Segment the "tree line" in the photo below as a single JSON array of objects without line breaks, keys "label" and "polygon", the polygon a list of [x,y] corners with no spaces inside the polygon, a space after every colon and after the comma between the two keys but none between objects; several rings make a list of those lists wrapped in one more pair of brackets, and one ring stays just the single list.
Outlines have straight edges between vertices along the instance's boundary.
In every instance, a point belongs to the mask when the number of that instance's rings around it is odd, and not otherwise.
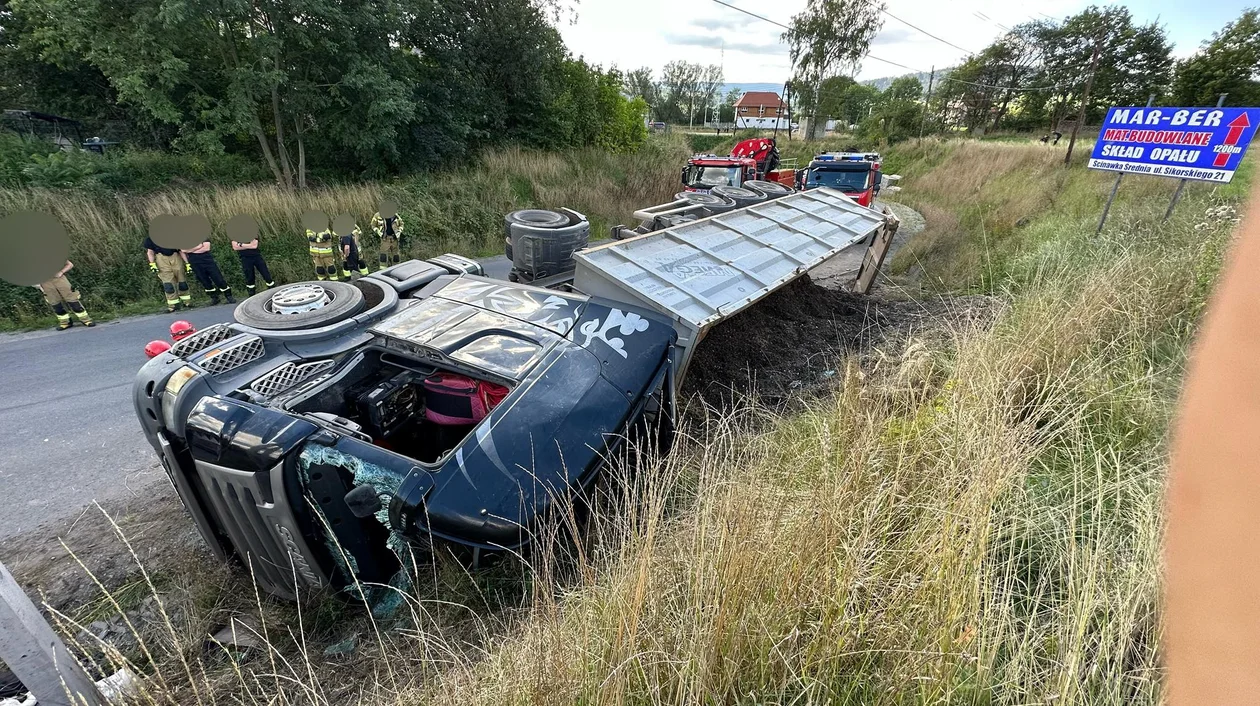
[{"label": "tree line", "polygon": [[23,107],[79,119],[91,130],[107,125],[124,125],[130,143],[194,154],[233,153],[251,155],[284,187],[302,188],[313,170],[332,175],[371,177],[432,167],[468,158],[481,149],[508,142],[550,149],[589,145],[614,150],[632,149],[644,140],[646,105],[624,96],[622,75],[570,56],[552,22],[557,6],[550,0],[0,0],[0,107]]},{"label": "tree line", "polygon": [[[901,77],[881,94],[841,76],[823,80],[818,109],[875,137],[896,141],[925,132],[1020,130],[1055,132],[1079,120],[1084,125],[1097,125],[1111,105],[1143,105],[1153,96],[1156,105],[1214,106],[1222,93],[1228,106],[1255,106],[1260,99],[1260,13],[1251,8],[1218,31],[1191,56],[1178,62],[1165,28],[1156,22],[1138,23],[1125,6],[1090,7],[1061,21],[1034,21],[1017,25],[958,66],[939,71],[933,77],[930,97],[919,77]],[[1083,105],[1084,87],[1093,74],[1088,99]]]},{"label": "tree line", "polygon": [[[867,140],[896,142],[920,134],[965,131],[974,134],[1002,130],[1053,132],[1080,120],[1084,85],[1093,76],[1082,124],[1098,124],[1109,106],[1144,104],[1152,94],[1157,105],[1209,106],[1226,93],[1226,106],[1260,105],[1260,11],[1250,9],[1215,33],[1191,57],[1177,61],[1165,28],[1156,22],[1139,23],[1125,6],[1093,6],[1062,20],[1033,21],[1011,27],[989,45],[956,66],[897,78],[884,91],[854,78],[881,27],[884,4],[878,0],[809,0],[784,34],[794,68],[789,90],[794,119],[809,118],[816,127],[829,120]],[[656,120],[687,124],[701,122],[705,113],[723,122],[733,121],[738,89],[720,97],[721,67],[674,61],[656,77],[648,67],[626,73],[625,93],[644,99]]]}]

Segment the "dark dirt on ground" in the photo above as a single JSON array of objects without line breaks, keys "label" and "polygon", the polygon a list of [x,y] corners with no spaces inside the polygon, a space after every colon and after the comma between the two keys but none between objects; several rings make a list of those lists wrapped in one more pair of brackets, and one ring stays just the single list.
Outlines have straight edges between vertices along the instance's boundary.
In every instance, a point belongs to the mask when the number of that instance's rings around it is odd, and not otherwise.
[{"label": "dark dirt on ground", "polygon": [[750,394],[765,403],[780,404],[796,396],[805,397],[830,389],[838,379],[836,371],[847,355],[863,357],[876,349],[897,350],[911,338],[942,334],[991,315],[996,299],[981,296],[917,299],[882,289],[865,296],[818,284],[805,275],[744,312],[714,328],[697,348],[684,387],[684,398],[698,397],[710,405],[722,406],[734,397]]}]

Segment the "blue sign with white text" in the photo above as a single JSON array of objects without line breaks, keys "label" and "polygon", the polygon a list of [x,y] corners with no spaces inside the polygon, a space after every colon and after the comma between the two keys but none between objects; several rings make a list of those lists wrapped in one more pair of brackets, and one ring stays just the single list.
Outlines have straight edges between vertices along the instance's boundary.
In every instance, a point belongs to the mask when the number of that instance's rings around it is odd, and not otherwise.
[{"label": "blue sign with white text", "polygon": [[1224,183],[1231,181],[1247,147],[1260,124],[1260,108],[1195,108],[1113,107],[1108,112],[1089,162],[1089,168],[1095,169]]}]

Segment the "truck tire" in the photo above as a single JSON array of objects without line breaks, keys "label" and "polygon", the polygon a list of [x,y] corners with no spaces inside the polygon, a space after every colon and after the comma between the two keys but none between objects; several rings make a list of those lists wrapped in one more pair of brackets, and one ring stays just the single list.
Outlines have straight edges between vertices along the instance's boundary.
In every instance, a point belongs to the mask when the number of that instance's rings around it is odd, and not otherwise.
[{"label": "truck tire", "polygon": [[[233,313],[238,323],[258,329],[276,331],[289,331],[329,325],[356,315],[365,308],[366,298],[361,286],[379,286],[361,279],[358,285],[339,281],[304,282],[281,286],[252,296],[241,302]],[[301,311],[306,305],[311,308]]]},{"label": "truck tire", "polygon": [[564,227],[570,224],[570,218],[566,215],[555,211],[540,209],[525,209],[509,213],[505,217],[505,225],[516,224],[536,228],[552,229]]},{"label": "truck tire", "polygon": [[565,213],[540,209],[524,209],[507,214],[504,218],[505,234],[505,254],[512,264],[520,281],[526,282],[572,270],[575,266],[573,258],[575,252],[585,247],[589,241],[589,222],[573,213]]},{"label": "truck tire", "polygon": [[707,215],[717,215],[737,208],[735,201],[717,194],[682,191],[674,195],[676,200],[683,200],[693,205],[703,206]]},{"label": "truck tire", "polygon": [[717,186],[712,189],[711,193],[734,201],[739,208],[750,206],[762,202],[766,200],[766,196],[762,193],[741,187],[723,186]]},{"label": "truck tire", "polygon": [[793,190],[780,183],[764,180],[751,180],[744,183],[743,187],[750,190],[760,193],[768,199],[773,199],[792,194]]}]

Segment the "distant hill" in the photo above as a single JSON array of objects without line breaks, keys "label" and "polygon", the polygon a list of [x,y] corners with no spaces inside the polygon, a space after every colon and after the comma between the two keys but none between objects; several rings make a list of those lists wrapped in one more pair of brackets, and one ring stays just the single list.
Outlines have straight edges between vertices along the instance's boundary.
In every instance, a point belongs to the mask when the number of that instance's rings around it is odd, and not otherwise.
[{"label": "distant hill", "polygon": [[[723,84],[720,95],[724,97],[731,88],[738,88],[741,92],[754,91],[769,91],[778,94],[782,94],[783,84],[779,83],[753,82],[747,83],[728,82]],[[884,77],[862,82],[876,88],[881,91],[886,90],[895,79],[908,75],[917,77],[926,89],[929,81],[930,72],[923,72]],[[949,68],[937,70],[935,77],[936,85],[938,85],[944,76],[948,74]]]},{"label": "distant hill", "polygon": [[[864,84],[873,86],[881,91],[886,90],[891,84],[895,80],[904,76],[913,76],[919,79],[926,90],[931,75],[930,72],[923,72],[921,73],[912,73],[880,78],[863,82]],[[937,70],[935,76],[936,85],[938,85],[942,78],[949,73],[949,68]]]},{"label": "distant hill", "polygon": [[738,88],[741,92],[756,91],[767,91],[782,94],[783,83],[752,82],[754,83],[724,83],[720,94],[723,98],[732,88]]}]

